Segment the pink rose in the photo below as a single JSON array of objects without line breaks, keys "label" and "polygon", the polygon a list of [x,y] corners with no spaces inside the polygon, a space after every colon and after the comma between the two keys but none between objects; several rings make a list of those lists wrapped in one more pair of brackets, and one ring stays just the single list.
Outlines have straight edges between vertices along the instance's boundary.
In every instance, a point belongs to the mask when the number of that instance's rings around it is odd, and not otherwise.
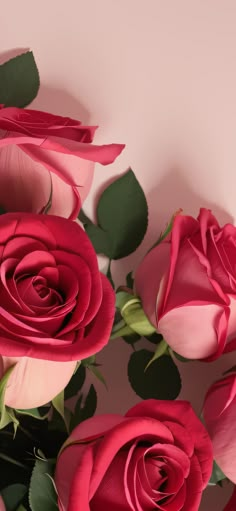
[{"label": "pink rose", "polygon": [[210,440],[205,429],[188,402],[182,401],[162,401],[148,400],[133,407],[125,416],[115,415],[96,416],[81,423],[72,433],[62,448],[57,463],[55,479],[59,497],[58,502],[60,511],[126,511],[159,509],[163,511],[198,511],[203,490],[206,486],[210,477],[212,468],[212,449]]},{"label": "pink rose", "polygon": [[224,352],[236,349],[236,229],[233,225],[228,224],[221,228],[216,219],[208,209],[201,209],[197,220],[189,216],[176,215],[170,238],[166,239],[147,254],[137,271],[135,280],[137,292],[141,298],[144,310],[151,321],[174,351],[187,358],[213,360],[217,358]]},{"label": "pink rose", "polygon": [[236,373],[227,376],[213,384],[208,391],[206,395],[203,410],[203,414],[206,426],[207,429],[212,440],[214,458],[224,474],[232,481],[236,484],[236,431],[235,427],[236,419]]},{"label": "pink rose", "polygon": [[6,511],[5,505],[3,500],[1,496],[0,497],[0,511]]},{"label": "pink rose", "polygon": [[114,292],[107,278],[99,272],[96,254],[88,237],[82,228],[75,222],[51,215],[36,215],[28,213],[8,213],[0,216],[0,378],[9,367],[16,364],[8,383],[5,399],[7,405],[18,408],[29,408],[41,405],[50,400],[64,388],[73,374],[77,361],[94,354],[102,349],[109,339],[114,317]]},{"label": "pink rose", "polygon": [[235,488],[231,497],[229,501],[224,509],[224,511],[235,511],[236,509],[236,488]]},{"label": "pink rose", "polygon": [[123,149],[125,145],[113,144],[100,146],[92,145],[96,126],[84,126],[78,121],[72,119],[34,110],[13,108],[13,107],[4,108],[0,106],[0,199],[0,206],[4,207],[6,211],[23,211],[39,213],[48,201],[52,180],[53,192],[52,205],[50,213],[73,218],[77,217],[81,204],[87,196],[92,182],[95,161],[105,165],[113,162]]}]

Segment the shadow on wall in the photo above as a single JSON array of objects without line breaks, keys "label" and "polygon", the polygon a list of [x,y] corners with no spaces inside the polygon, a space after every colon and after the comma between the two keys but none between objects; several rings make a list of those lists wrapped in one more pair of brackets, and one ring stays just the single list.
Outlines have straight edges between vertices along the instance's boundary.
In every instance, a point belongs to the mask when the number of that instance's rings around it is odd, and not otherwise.
[{"label": "shadow on wall", "polygon": [[[122,283],[125,279],[125,275],[131,270],[136,268],[143,257],[149,249],[157,240],[160,234],[165,228],[174,213],[181,208],[183,209],[183,214],[197,216],[200,208],[203,207],[211,209],[221,225],[229,222],[233,222],[233,217],[212,201],[200,198],[202,197],[195,192],[191,184],[186,181],[186,178],[180,170],[176,169],[170,170],[165,175],[158,184],[154,185],[150,191],[144,190],[147,198],[149,210],[149,221],[148,230],[141,246],[131,255],[123,259],[112,264],[112,272],[115,282]],[[103,185],[96,196],[96,199],[106,186]]]},{"label": "shadow on wall", "polygon": [[[90,112],[76,99],[66,90],[59,89],[42,84],[41,84],[37,98],[32,103],[29,108],[37,109],[49,112],[55,114],[73,118],[79,120],[84,124],[89,124]],[[0,65],[9,60],[30,50],[27,48],[16,48],[0,53]],[[40,68],[39,73],[40,75]]]},{"label": "shadow on wall", "polygon": [[59,89],[42,84],[39,91],[38,95],[30,106],[32,108],[50,112],[57,115],[61,115],[66,117],[70,117],[74,119],[79,120],[84,124],[89,124],[90,112],[76,99],[66,90]]}]

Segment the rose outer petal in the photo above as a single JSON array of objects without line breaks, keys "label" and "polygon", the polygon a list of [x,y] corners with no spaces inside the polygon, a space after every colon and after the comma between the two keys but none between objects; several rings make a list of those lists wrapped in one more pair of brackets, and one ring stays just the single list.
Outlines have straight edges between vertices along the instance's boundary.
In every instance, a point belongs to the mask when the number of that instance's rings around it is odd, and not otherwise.
[{"label": "rose outer petal", "polygon": [[6,508],[3,500],[1,496],[0,497],[0,511],[6,511]]},{"label": "rose outer petal", "polygon": [[225,345],[226,339],[229,313],[228,309],[216,304],[200,304],[196,303],[195,305],[186,305],[169,311],[160,318],[158,324],[158,330],[173,350],[184,357],[191,359],[203,359],[211,356],[223,350]]},{"label": "rose outer petal", "polygon": [[16,364],[9,378],[6,389],[5,398],[5,404],[13,408],[26,409],[34,408],[45,404],[52,400],[55,396],[61,392],[69,382],[74,372],[77,362],[73,361],[69,362],[54,362],[50,361],[24,357],[20,358],[0,357],[0,379],[10,366]]},{"label": "rose outer petal", "polygon": [[156,317],[157,298],[161,282],[163,278],[168,272],[170,261],[170,243],[162,243],[148,253],[139,266],[135,275],[135,285],[137,294],[141,297],[143,309],[151,322],[156,328],[157,324]]}]

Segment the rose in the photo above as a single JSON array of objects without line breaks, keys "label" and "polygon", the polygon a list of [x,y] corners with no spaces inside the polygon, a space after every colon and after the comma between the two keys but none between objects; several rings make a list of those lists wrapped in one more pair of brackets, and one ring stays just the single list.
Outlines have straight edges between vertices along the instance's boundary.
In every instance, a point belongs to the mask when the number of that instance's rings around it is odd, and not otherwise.
[{"label": "rose", "polygon": [[209,389],[206,395],[204,403],[203,412],[206,427],[212,440],[214,458],[224,474],[236,484],[236,439],[235,432],[236,410],[236,373],[233,373],[214,383]]},{"label": "rose", "polygon": [[209,480],[212,468],[212,449],[210,440],[204,427],[195,414],[190,404],[184,401],[164,401],[148,400],[133,407],[125,416],[115,415],[106,415],[96,416],[83,422],[75,428],[60,452],[56,467],[55,480],[59,497],[58,502],[60,511],[95,511],[106,510],[119,511],[160,509],[164,511],[198,511],[202,493]]},{"label": "rose", "polygon": [[236,239],[236,228],[230,224],[220,227],[216,219],[208,209],[201,209],[197,219],[187,216],[177,215],[174,220],[171,235],[150,251],[144,259],[137,271],[135,280],[137,292],[140,295],[145,313],[173,350],[186,358],[214,360],[224,352],[233,350],[236,346]]},{"label": "rose", "polygon": [[0,216],[0,355],[0,377],[11,365],[16,364],[9,379],[5,399],[6,404],[18,408],[30,408],[44,404],[61,391],[69,381],[75,369],[76,362],[98,352],[108,341],[114,317],[114,293],[107,278],[99,272],[96,254],[85,232],[76,222],[51,215],[37,215],[28,213],[8,213]]},{"label": "rose", "polygon": [[236,489],[234,489],[233,493],[229,501],[224,509],[224,511],[235,511],[236,507]]},{"label": "rose", "polygon": [[6,511],[5,505],[3,500],[1,496],[0,497],[0,511]]},{"label": "rose", "polygon": [[98,162],[105,165],[114,161],[125,145],[117,144],[98,146],[91,144],[96,127],[92,126],[84,126],[78,121],[72,119],[34,110],[13,108],[13,107],[4,108],[0,106],[0,204],[7,211],[25,211],[39,213],[48,202],[51,184],[53,188],[52,206],[49,213],[72,218],[76,218],[81,204],[87,195],[93,178],[94,162]]}]

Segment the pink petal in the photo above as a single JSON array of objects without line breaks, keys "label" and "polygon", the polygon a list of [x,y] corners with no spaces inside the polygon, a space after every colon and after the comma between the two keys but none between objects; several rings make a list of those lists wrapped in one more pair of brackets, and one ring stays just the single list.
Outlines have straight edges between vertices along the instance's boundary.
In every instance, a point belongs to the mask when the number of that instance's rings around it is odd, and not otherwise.
[{"label": "pink petal", "polygon": [[223,472],[232,482],[236,483],[236,458],[234,454],[236,451],[236,438],[235,434],[236,412],[236,398],[235,375],[231,375],[216,383],[209,390],[206,396],[204,404],[203,413],[207,429],[212,440],[214,457],[217,463]]},{"label": "pink petal", "polygon": [[[89,439],[98,438],[100,435],[105,433],[124,420],[123,416],[115,415],[98,415],[100,416],[95,416],[79,424],[72,432],[68,440],[69,445],[65,446],[59,457],[56,468],[55,479],[56,485],[59,495],[59,500],[61,504],[61,510],[67,510],[70,494],[70,490],[74,475],[78,467],[80,466],[84,452],[88,447],[88,443]],[[78,441],[85,441],[86,443],[75,444],[70,445],[70,442],[75,442]]]},{"label": "pink petal", "polygon": [[216,304],[196,304],[194,305],[186,305],[169,311],[160,318],[158,324],[158,330],[172,349],[184,357],[191,359],[202,359],[218,354],[223,351],[226,340],[228,322],[229,310]]},{"label": "pink petal", "polygon": [[142,301],[142,305],[146,314],[153,325],[156,326],[156,306],[160,285],[163,278],[168,272],[170,261],[170,243],[162,243],[148,253],[139,266],[135,275],[135,281],[136,291]]},{"label": "pink petal", "polygon": [[0,371],[2,376],[11,365],[16,364],[9,378],[5,396],[5,404],[13,408],[26,409],[37,407],[45,404],[51,400],[64,389],[70,380],[76,367],[76,362],[55,362],[31,358],[17,358],[1,357]]},{"label": "pink petal", "polygon": [[50,193],[50,175],[43,165],[34,161],[16,145],[9,145],[0,148],[0,205],[7,211],[39,212],[47,204]]},{"label": "pink petal", "polygon": [[6,511],[6,508],[3,500],[1,496],[0,497],[0,511]]}]

